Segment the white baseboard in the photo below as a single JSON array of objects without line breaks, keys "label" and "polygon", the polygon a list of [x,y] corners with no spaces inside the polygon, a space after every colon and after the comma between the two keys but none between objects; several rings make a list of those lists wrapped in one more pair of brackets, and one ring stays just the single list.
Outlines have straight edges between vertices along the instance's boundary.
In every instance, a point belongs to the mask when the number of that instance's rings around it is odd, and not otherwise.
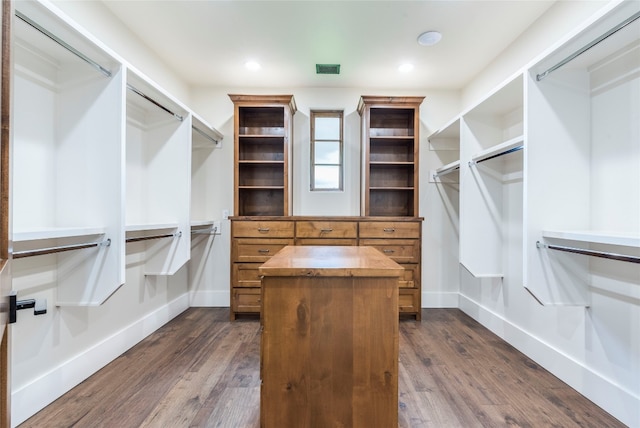
[{"label": "white baseboard", "polygon": [[640,397],[616,384],[604,377],[557,349],[544,342],[498,314],[483,306],[463,294],[459,294],[459,308],[467,314],[530,358],[577,391],[628,426],[633,427],[640,427]]},{"label": "white baseboard", "polygon": [[422,308],[458,308],[459,304],[459,292],[422,292]]},{"label": "white baseboard", "polygon": [[122,329],[100,343],[69,360],[27,385],[11,393],[12,426],[16,426],[26,420],[80,383],[185,310],[189,307],[188,295],[186,293],[130,325]]},{"label": "white baseboard", "polygon": [[189,299],[190,307],[230,307],[230,290],[211,290],[207,291],[189,291]]}]

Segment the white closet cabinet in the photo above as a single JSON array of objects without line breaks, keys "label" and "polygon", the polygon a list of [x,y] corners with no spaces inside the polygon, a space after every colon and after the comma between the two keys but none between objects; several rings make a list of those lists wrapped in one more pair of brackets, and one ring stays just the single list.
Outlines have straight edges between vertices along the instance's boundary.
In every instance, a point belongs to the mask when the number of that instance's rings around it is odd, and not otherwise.
[{"label": "white closet cabinet", "polygon": [[452,183],[459,183],[460,163],[460,118],[456,117],[440,129],[435,132],[428,138],[430,150],[436,154],[439,164],[430,174],[429,181],[433,182]]},{"label": "white closet cabinet", "polygon": [[[460,188],[459,182],[460,172],[460,118],[456,117],[429,137],[429,148],[427,162],[423,163],[428,165],[430,170],[429,181],[435,183],[427,187],[427,194],[430,202],[426,204],[425,218],[431,219],[424,224],[423,241],[423,248],[427,255],[423,259],[423,272],[427,272],[430,281],[423,281],[423,289],[428,292],[432,289],[437,290],[443,306],[457,304],[457,294],[460,288],[459,250]],[[445,296],[453,296],[453,300],[447,300]]]},{"label": "white closet cabinet", "polygon": [[526,161],[527,179],[525,206],[527,222],[525,242],[525,286],[543,304],[568,305],[590,305],[591,289],[599,276],[614,278],[619,285],[607,290],[624,295],[634,291],[620,284],[640,282],[640,265],[575,254],[544,247],[540,244],[640,257],[640,19],[626,26],[572,60],[544,76],[545,72],[640,11],[640,2],[625,2],[553,53],[536,64],[527,72],[528,140]]},{"label": "white closet cabinet", "polygon": [[[12,267],[14,288],[31,294],[51,296],[49,289],[55,289],[55,305],[97,306],[102,304],[125,280],[125,253],[136,253],[146,275],[171,275],[190,259],[191,222],[213,225],[213,214],[198,203],[207,197],[206,162],[221,134],[152,82],[45,3],[21,0],[15,4],[14,31],[14,132],[12,152]],[[196,168],[192,170],[192,157],[196,159]],[[192,174],[197,181],[192,189]]]},{"label": "white closet cabinet", "polygon": [[510,229],[515,225],[522,225],[521,211],[516,208],[522,205],[522,149],[524,145],[523,126],[523,74],[518,74],[515,78],[461,116],[460,124],[460,262],[476,278],[505,277],[506,240]]},{"label": "white closet cabinet", "polygon": [[162,91],[132,71],[128,69],[126,101],[127,112],[126,141],[126,226],[128,243],[142,245],[145,252],[144,273],[148,275],[171,275],[186,263],[190,255],[190,199],[192,118],[187,111]]},{"label": "white closet cabinet", "polygon": [[[123,106],[122,96],[123,76],[121,65],[113,58],[84,38],[64,22],[37,3],[17,1],[14,22],[14,131],[12,176],[13,270],[14,281],[35,288],[50,283],[57,285],[56,305],[99,305],[123,283],[124,273],[123,223],[121,191],[123,172],[122,162]],[[45,249],[80,245],[97,244],[88,248],[52,253]],[[77,54],[55,42],[45,32],[50,32],[76,50]],[[50,270],[46,275],[33,275],[41,266],[49,266]]]},{"label": "white closet cabinet", "polygon": [[211,188],[211,183],[217,183],[217,171],[212,163],[214,151],[219,146],[222,139],[222,134],[208,125],[194,113],[192,125],[192,153],[191,176],[191,227],[200,229],[213,227],[214,219],[217,218],[213,208],[214,207],[213,200],[214,194]]}]

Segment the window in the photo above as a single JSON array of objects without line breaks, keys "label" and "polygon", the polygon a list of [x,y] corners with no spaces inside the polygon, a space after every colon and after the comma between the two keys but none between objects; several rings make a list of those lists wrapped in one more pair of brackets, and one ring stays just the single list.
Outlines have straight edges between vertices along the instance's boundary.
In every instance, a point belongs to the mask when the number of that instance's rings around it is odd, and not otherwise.
[{"label": "window", "polygon": [[311,110],[311,136],[310,140],[311,146],[311,190],[343,190],[343,111],[327,111]]}]

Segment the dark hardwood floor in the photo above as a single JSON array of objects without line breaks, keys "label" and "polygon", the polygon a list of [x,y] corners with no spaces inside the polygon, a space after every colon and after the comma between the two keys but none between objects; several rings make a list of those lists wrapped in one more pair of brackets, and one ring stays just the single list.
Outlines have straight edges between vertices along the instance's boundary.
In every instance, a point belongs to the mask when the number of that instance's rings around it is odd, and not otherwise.
[{"label": "dark hardwood floor", "polygon": [[[20,427],[219,427],[230,428],[259,427],[259,346],[259,322],[254,319],[229,322],[228,308],[191,308],[24,423]],[[422,321],[402,320],[400,324],[399,427],[499,427],[508,426],[531,427],[621,427],[625,426],[459,310],[455,309],[424,309]]]}]

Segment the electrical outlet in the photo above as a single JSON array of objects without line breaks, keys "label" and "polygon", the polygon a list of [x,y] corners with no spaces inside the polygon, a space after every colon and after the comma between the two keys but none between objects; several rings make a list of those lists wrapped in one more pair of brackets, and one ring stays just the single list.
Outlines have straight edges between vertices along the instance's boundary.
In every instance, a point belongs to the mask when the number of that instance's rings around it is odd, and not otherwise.
[{"label": "electrical outlet", "polygon": [[222,216],[224,220],[228,219],[229,214],[229,210],[228,209],[224,209],[222,212]]},{"label": "electrical outlet", "polygon": [[215,230],[214,235],[220,235],[222,234],[221,225],[221,221],[214,221],[213,226],[213,227]]}]

